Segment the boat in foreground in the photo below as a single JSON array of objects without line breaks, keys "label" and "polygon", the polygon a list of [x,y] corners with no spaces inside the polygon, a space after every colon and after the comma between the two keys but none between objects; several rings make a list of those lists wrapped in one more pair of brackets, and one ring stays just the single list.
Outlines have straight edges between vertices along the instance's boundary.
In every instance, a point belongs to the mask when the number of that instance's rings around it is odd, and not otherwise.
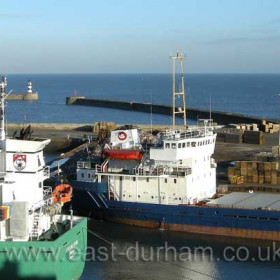
[{"label": "boat in foreground", "polygon": [[[42,184],[50,175],[49,167],[45,166],[43,154],[43,149],[51,141],[47,139],[6,139],[5,124],[5,88],[7,84],[6,78],[4,76],[0,85],[0,107],[1,111],[0,130],[0,227],[0,271],[1,279],[59,279],[63,280],[78,279],[84,270],[87,241],[87,218],[73,216],[61,214],[63,203],[70,200],[69,189],[59,185],[54,194],[51,187],[47,187]],[[62,192],[65,195],[57,195]]]}]

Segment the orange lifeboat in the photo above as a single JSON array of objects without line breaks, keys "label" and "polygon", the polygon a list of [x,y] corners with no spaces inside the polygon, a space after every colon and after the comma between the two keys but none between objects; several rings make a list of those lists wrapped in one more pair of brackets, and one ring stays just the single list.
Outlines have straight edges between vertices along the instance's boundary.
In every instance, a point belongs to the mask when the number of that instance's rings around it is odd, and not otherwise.
[{"label": "orange lifeboat", "polygon": [[119,150],[109,149],[105,149],[104,148],[103,153],[106,158],[112,159],[127,160],[141,160],[143,156],[144,152],[139,150]]},{"label": "orange lifeboat", "polygon": [[72,187],[68,184],[61,184],[56,187],[52,194],[52,197],[55,203],[65,203],[71,201],[72,191],[73,191]]}]

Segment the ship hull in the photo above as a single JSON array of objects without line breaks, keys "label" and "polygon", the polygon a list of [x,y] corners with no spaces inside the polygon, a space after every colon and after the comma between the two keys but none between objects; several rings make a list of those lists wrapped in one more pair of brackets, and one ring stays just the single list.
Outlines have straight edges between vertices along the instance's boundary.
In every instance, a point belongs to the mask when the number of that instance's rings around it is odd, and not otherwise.
[{"label": "ship hull", "polygon": [[94,184],[90,183],[86,184],[76,183],[73,185],[79,185],[78,189],[74,186],[75,198],[73,201],[74,207],[86,215],[111,221],[136,226],[167,229],[168,230],[189,232],[203,234],[259,239],[268,240],[280,241],[280,212],[274,211],[252,209],[230,208],[221,208],[209,206],[173,205],[168,205],[107,200],[105,196],[100,194],[100,185],[95,189]]},{"label": "ship hull", "polygon": [[0,271],[1,279],[53,279],[62,280],[79,279],[83,271],[85,263],[85,257],[87,245],[87,219],[83,219],[71,229],[70,229],[53,241],[32,241],[24,242],[10,241],[0,242]]}]

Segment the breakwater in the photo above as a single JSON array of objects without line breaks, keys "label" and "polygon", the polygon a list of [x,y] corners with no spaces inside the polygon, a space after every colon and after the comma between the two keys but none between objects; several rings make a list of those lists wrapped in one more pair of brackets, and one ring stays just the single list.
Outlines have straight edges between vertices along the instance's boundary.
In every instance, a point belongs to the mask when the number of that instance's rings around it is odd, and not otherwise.
[{"label": "breakwater", "polygon": [[[157,114],[172,115],[172,107],[170,106],[157,104],[134,102],[97,99],[81,97],[75,97],[66,97],[66,105],[76,105],[98,107],[109,108],[132,111],[143,112]],[[258,117],[241,114],[237,114],[233,113],[217,111],[211,111],[211,117],[213,121],[220,124],[241,123],[261,123],[263,119]],[[209,119],[210,115],[209,110],[187,107],[187,118],[192,120],[203,119]],[[268,121],[273,123],[277,123],[278,121],[274,119],[265,119]]]},{"label": "breakwater", "polygon": [[23,93],[13,94],[9,94],[6,98],[6,100],[10,101],[17,100],[34,101],[39,99],[38,93],[37,92],[35,93]]}]

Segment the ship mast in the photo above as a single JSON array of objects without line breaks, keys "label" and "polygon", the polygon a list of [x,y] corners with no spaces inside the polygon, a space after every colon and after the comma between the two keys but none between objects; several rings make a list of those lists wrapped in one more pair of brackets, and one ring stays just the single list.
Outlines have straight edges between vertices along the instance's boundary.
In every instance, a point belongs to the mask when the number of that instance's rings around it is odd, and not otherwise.
[{"label": "ship mast", "polygon": [[[181,54],[180,53],[178,49],[175,56],[169,56],[172,61],[172,69],[173,75],[172,73],[173,81],[173,86],[172,90],[173,94],[172,111],[172,123],[173,129],[175,129],[176,121],[176,115],[183,115],[183,118],[184,128],[187,128],[186,115],[185,97],[184,76],[183,60],[185,59],[185,55]],[[176,62],[180,62],[181,79],[181,83],[179,83],[179,87],[180,91],[176,92]]]},{"label": "ship mast", "polygon": [[6,172],[6,142],[5,123],[5,87],[7,86],[7,82],[6,77],[2,77],[2,79],[0,85],[0,180],[3,180]]}]

